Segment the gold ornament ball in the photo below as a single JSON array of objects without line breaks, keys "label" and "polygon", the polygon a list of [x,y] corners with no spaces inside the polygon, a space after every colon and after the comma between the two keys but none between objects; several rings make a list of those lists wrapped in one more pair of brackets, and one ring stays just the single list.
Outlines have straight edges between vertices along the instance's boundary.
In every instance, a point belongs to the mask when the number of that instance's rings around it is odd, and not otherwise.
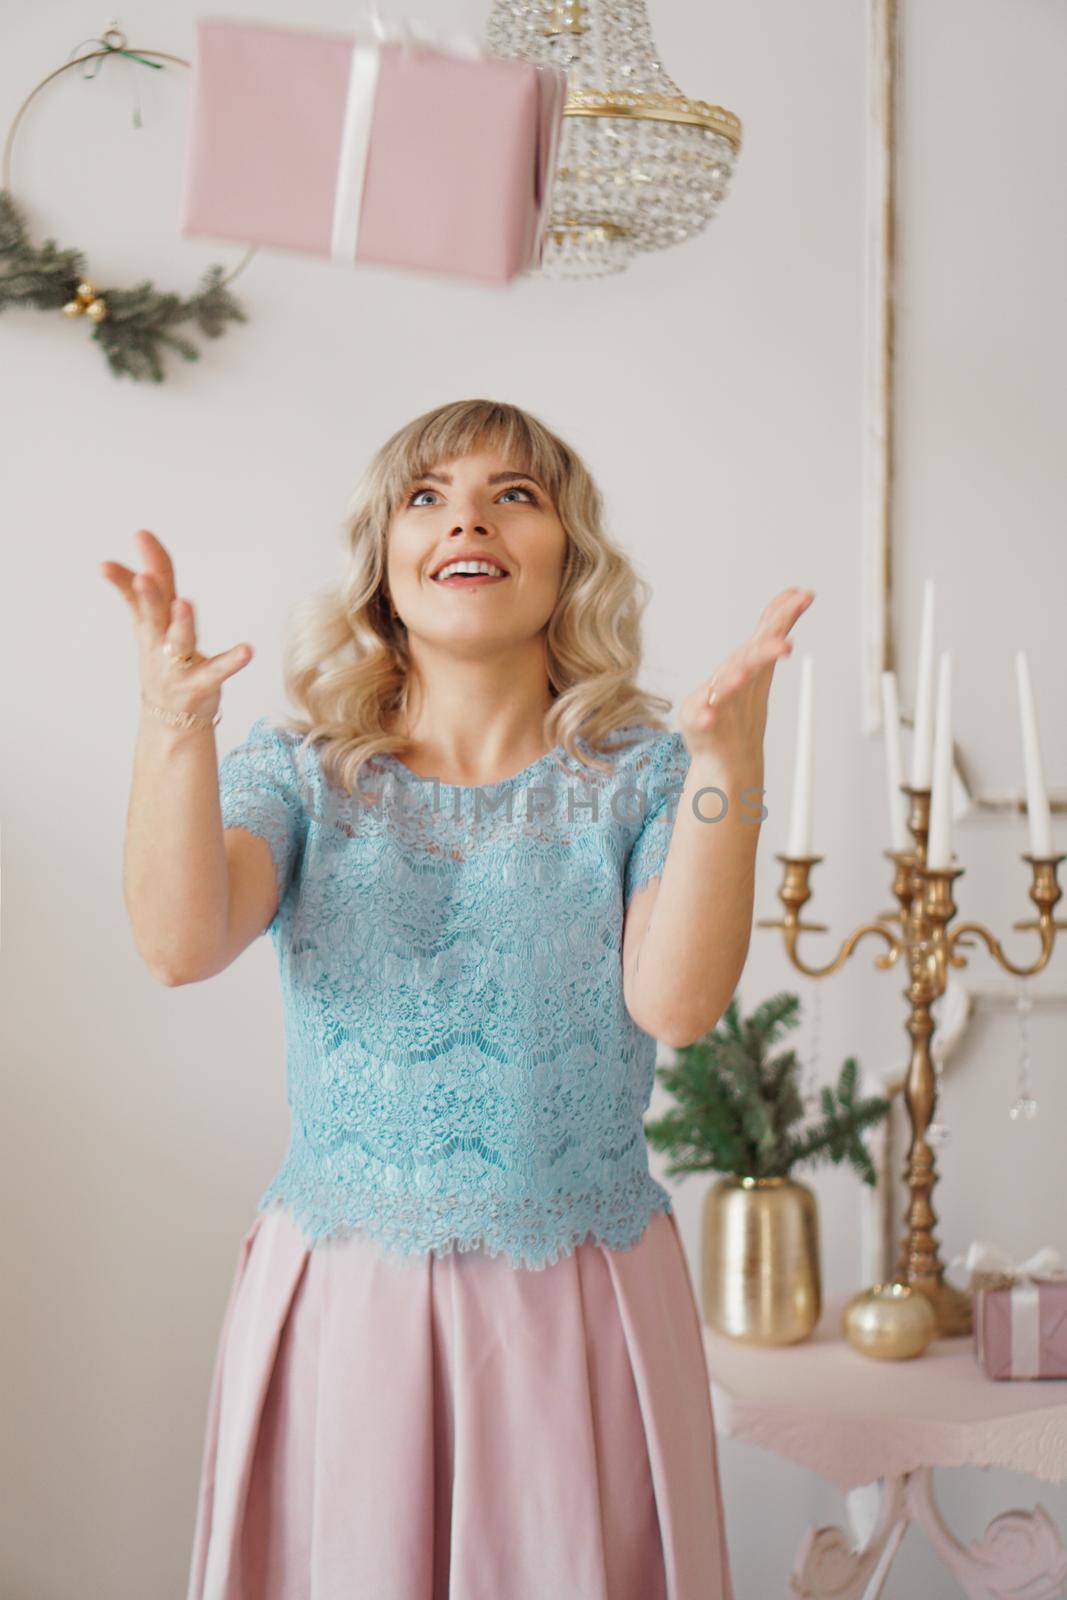
[{"label": "gold ornament ball", "polygon": [[90,302],[96,298],[96,292],[94,287],[89,281],[85,281],[79,284],[76,292],[79,300]]},{"label": "gold ornament ball", "polygon": [[842,1315],[842,1330],[851,1345],[862,1354],[878,1359],[897,1360],[912,1358],[922,1353],[938,1333],[937,1317],[930,1300],[919,1290],[901,1283],[876,1284],[852,1296],[845,1306]]},{"label": "gold ornament ball", "polygon": [[80,301],[69,301],[63,305],[62,309],[65,316],[72,317],[81,316],[84,307]]},{"label": "gold ornament ball", "polygon": [[86,308],[86,315],[95,322],[100,322],[107,316],[108,312],[106,302],[98,298],[92,301]]}]

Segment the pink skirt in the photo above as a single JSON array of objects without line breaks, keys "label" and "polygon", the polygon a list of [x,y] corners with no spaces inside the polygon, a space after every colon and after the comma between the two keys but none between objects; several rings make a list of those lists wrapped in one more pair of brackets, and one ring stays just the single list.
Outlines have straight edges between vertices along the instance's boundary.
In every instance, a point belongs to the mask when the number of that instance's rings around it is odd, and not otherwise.
[{"label": "pink skirt", "polygon": [[587,1240],[540,1271],[477,1251],[390,1260],[362,1233],[310,1245],[288,1212],[276,1203],[257,1214],[241,1245],[218,1345],[208,1409],[187,1600],[655,1600],[732,1600],[711,1397],[699,1317],[676,1220],[656,1211],[636,1245],[619,1251]]}]

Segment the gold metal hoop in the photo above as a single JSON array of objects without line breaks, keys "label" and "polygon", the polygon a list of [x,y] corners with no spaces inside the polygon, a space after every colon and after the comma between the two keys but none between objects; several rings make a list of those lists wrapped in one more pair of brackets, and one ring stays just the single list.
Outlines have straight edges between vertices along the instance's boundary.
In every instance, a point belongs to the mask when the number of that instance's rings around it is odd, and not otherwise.
[{"label": "gold metal hoop", "polygon": [[[22,117],[37,94],[50,82],[63,73],[90,60],[123,52],[144,57],[155,57],[188,67],[192,64],[185,58],[165,52],[149,50],[131,50],[125,36],[118,28],[107,28],[100,37],[105,41],[112,37],[122,42],[106,48],[75,57],[50,73],[35,86],[19,107],[12,121],[4,144],[2,164],[3,188],[13,195],[10,182],[11,158],[15,135]],[[229,283],[245,268],[259,247],[253,244],[232,271],[218,282],[220,288]]]}]

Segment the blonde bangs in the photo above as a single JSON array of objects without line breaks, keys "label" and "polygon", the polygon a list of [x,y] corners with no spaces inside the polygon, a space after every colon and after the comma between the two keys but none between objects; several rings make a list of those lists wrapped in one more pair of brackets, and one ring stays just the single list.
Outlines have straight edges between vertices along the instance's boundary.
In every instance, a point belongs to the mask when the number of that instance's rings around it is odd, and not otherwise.
[{"label": "blonde bangs", "polygon": [[392,517],[412,483],[445,463],[488,448],[496,450],[510,467],[540,481],[560,519],[568,544],[558,602],[545,631],[551,702],[541,730],[548,749],[562,743],[570,756],[604,772],[611,761],[587,760],[575,743],[580,737],[602,758],[601,741],[620,728],[636,723],[662,730],[670,701],[639,689],[635,680],[640,665],[641,619],[652,591],[603,527],[602,496],[578,455],[540,420],[517,406],[478,399],[449,403],[418,417],[387,439],[364,471],[348,504],[343,532],[347,555],[341,579],[300,606],[283,655],[284,688],[299,712],[283,723],[315,745],[330,781],[354,794],[363,762],[384,751],[402,757],[408,742],[390,730],[408,714],[411,686],[410,659],[404,627],[391,614],[385,590],[387,536]]}]

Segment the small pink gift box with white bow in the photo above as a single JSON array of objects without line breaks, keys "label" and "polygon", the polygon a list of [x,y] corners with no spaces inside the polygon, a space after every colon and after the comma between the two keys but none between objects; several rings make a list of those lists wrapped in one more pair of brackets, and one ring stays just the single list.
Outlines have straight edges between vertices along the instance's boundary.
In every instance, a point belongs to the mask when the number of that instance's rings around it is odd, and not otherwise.
[{"label": "small pink gift box with white bow", "polygon": [[1047,1246],[1017,1265],[995,1245],[976,1240],[964,1257],[956,1257],[948,1270],[962,1266],[973,1301],[973,1339],[976,1358],[991,1379],[1067,1378],[1067,1265],[1057,1251]]},{"label": "small pink gift box with white bow", "polygon": [[303,251],[349,265],[357,261],[503,283],[540,265],[566,94],[566,74],[560,69],[492,56],[464,34],[433,38],[414,19],[393,25],[375,16],[365,36],[210,18],[198,18],[180,233]]}]

